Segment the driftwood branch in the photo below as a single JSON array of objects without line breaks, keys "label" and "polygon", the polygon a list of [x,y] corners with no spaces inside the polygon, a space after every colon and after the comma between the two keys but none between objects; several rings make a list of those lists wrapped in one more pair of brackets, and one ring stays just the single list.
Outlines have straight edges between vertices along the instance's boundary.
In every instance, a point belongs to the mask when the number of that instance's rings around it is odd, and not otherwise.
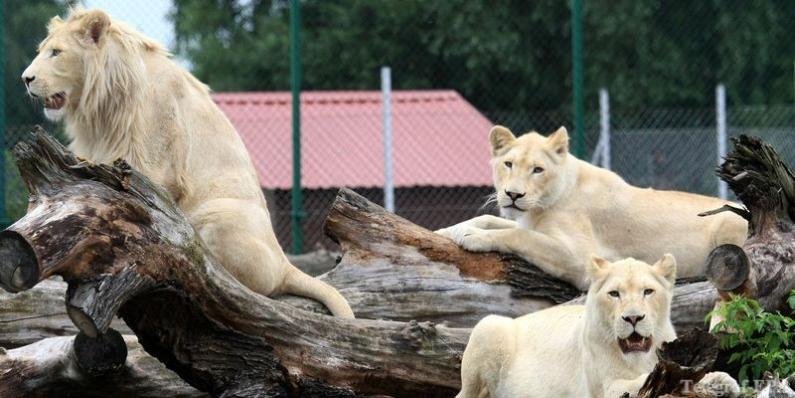
[{"label": "driftwood branch", "polygon": [[720,290],[722,299],[727,299],[729,293],[742,294],[757,299],[767,311],[787,311],[785,299],[795,286],[795,191],[795,177],[773,148],[759,139],[743,135],[732,140],[734,149],[718,169],[718,174],[744,204],[749,222],[749,235],[742,247],[727,245],[716,248],[710,256],[708,264],[708,278]]},{"label": "driftwood branch", "polygon": [[259,295],[242,286],[214,260],[166,193],[120,161],[113,166],[81,162],[40,131],[34,135],[34,142],[19,144],[15,150],[20,170],[32,195],[30,212],[0,235],[0,244],[8,255],[0,258],[0,285],[10,291],[27,290],[52,275],[60,275],[68,284],[66,298],[68,313],[79,330],[88,337],[102,336],[107,330],[117,312],[135,333],[144,348],[191,385],[214,396],[259,397],[387,395],[395,397],[451,397],[458,390],[460,358],[469,330],[448,328],[427,323],[362,320],[345,320],[311,313]]},{"label": "driftwood branch", "polygon": [[[38,398],[71,396],[78,397],[202,397],[207,396],[189,386],[157,360],[146,354],[134,336],[127,336],[120,341],[123,346],[116,345],[120,340],[106,346],[102,341],[101,348],[116,347],[115,355],[102,351],[96,351],[90,340],[81,335],[76,338],[84,343],[75,343],[75,337],[57,337],[45,339],[24,347],[0,352],[0,397],[23,397]],[[120,335],[111,333],[115,339],[121,339]],[[124,358],[119,357],[123,352]]]},{"label": "driftwood branch", "polygon": [[[331,271],[320,277],[336,288],[346,297],[359,318],[443,322],[451,326],[471,327],[487,314],[500,314],[511,316],[533,312],[551,305],[568,301],[582,294],[571,285],[547,275],[534,266],[514,256],[491,253],[474,253],[466,251],[450,240],[388,212],[348,189],[341,189],[330,209],[325,226],[326,234],[340,244],[343,255],[338,265]],[[291,297],[287,302],[299,307],[325,313],[324,308],[309,300]]]},{"label": "driftwood branch", "polygon": [[[168,195],[120,161],[113,166],[81,162],[39,131],[32,144],[21,144],[16,150],[22,174],[31,192],[32,207],[26,216],[0,235],[0,286],[11,292],[35,292],[45,279],[58,274],[68,285],[68,289],[50,289],[50,301],[60,305],[60,321],[65,320],[61,297],[66,297],[66,314],[79,331],[89,339],[104,336],[118,313],[148,351],[195,388],[215,396],[336,396],[381,395],[397,397],[452,397],[458,391],[460,358],[470,330],[436,325],[427,321],[469,326],[491,312],[517,316],[576,297],[581,293],[515,257],[491,253],[467,253],[452,242],[388,213],[352,192],[342,190],[329,215],[326,232],[340,243],[344,253],[338,267],[322,277],[346,295],[359,318],[390,319],[394,321],[342,320],[299,309],[319,310],[319,304],[300,298],[267,299],[248,290],[217,265]],[[718,294],[709,282],[697,282],[676,287],[672,313],[677,328],[702,325]]]}]

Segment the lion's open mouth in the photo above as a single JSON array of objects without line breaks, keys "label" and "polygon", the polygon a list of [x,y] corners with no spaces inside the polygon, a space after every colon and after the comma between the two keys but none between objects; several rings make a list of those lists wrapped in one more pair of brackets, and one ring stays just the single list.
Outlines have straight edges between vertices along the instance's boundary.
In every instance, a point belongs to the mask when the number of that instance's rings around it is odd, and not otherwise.
[{"label": "lion's open mouth", "polygon": [[623,353],[640,352],[647,352],[651,349],[652,345],[652,337],[644,337],[637,333],[638,332],[634,332],[626,338],[622,339],[618,338],[619,347]]},{"label": "lion's open mouth", "polygon": [[49,97],[44,100],[44,104],[45,108],[49,109],[53,109],[55,110],[60,109],[64,106],[66,99],[65,92],[60,92]]}]

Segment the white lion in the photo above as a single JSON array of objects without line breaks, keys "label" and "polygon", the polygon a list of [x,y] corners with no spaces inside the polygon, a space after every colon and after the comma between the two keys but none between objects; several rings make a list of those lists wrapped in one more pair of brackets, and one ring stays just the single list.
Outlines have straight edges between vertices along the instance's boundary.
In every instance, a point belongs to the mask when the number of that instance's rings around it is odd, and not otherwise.
[{"label": "white lion", "polygon": [[[586,269],[591,282],[585,305],[561,305],[514,319],[492,315],[481,320],[472,331],[462,362],[462,390],[456,398],[617,398],[626,393],[635,396],[658,360],[655,352],[663,343],[677,338],[670,320],[670,307],[676,271],[674,256],[668,254],[652,266],[633,259],[625,259],[612,264],[601,258],[593,258]],[[694,389],[703,391],[706,383],[710,389],[723,391],[727,397],[739,396],[739,385],[725,373],[715,372],[707,375]]]},{"label": "white lion", "polygon": [[696,216],[702,212],[718,208],[729,202],[714,198],[681,192],[637,188],[630,185],[616,174],[578,159],[568,153],[569,135],[563,126],[548,138],[533,132],[517,138],[506,127],[496,126],[490,132],[493,172],[496,200],[503,218],[486,215],[437,231],[470,251],[498,251],[516,254],[550,274],[571,282],[582,290],[588,289],[584,268],[593,253],[609,260],[631,257],[650,263],[670,250],[680,262],[680,277],[704,276],[707,255],[717,246],[728,243],[742,245],[747,235],[747,222],[740,217],[728,212],[704,218]]},{"label": "white lion", "polygon": [[67,19],[53,18],[48,27],[48,35],[38,48],[38,54],[22,76],[30,94],[44,101],[45,116],[54,121],[64,120],[66,132],[71,140],[70,149],[80,156],[96,162],[107,163],[121,157],[151,179],[167,189],[208,247],[226,269],[247,287],[263,295],[290,293],[320,300],[336,316],[352,318],[353,314],[345,299],[334,288],[301,272],[290,263],[277,242],[254,167],[243,143],[232,125],[211,99],[208,88],[172,60],[160,45],[100,10],[71,10]]}]

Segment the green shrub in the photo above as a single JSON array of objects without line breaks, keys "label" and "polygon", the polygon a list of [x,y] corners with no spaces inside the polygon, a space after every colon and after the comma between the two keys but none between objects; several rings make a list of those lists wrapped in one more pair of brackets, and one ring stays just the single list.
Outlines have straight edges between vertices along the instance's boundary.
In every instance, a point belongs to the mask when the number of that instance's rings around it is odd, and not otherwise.
[{"label": "green shrub", "polygon": [[[724,319],[712,329],[712,333],[723,332],[719,337],[720,347],[733,352],[727,362],[741,365],[739,372],[740,381],[760,380],[765,371],[785,376],[795,373],[795,320],[791,317],[778,312],[774,313],[764,311],[757,301],[743,296],[732,295],[731,300],[708,316],[718,315]],[[787,300],[789,307],[795,311],[795,290],[793,290]]]}]

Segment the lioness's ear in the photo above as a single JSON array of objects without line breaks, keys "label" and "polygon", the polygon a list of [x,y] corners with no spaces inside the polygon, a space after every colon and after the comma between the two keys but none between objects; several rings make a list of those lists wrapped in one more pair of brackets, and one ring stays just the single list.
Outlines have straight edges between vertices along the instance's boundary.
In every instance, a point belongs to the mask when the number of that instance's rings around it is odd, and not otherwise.
[{"label": "lioness's ear", "polygon": [[590,260],[586,268],[587,275],[589,280],[593,281],[599,278],[607,272],[610,266],[610,262],[605,259],[595,255],[593,255]]},{"label": "lioness's ear", "polygon": [[508,146],[516,140],[515,136],[509,129],[505,127],[500,125],[496,125],[490,130],[489,137],[490,142],[492,150],[492,155],[497,156],[501,154]]},{"label": "lioness's ear", "polygon": [[110,18],[108,14],[101,10],[93,10],[85,13],[82,18],[82,22],[80,32],[84,41],[95,45],[100,46],[105,36],[110,25]]},{"label": "lioness's ear", "polygon": [[563,155],[569,152],[569,136],[566,128],[562,126],[547,138],[547,145],[554,151],[559,155]]},{"label": "lioness's ear", "polygon": [[676,277],[676,261],[673,255],[667,253],[657,262],[652,266],[657,274],[667,279],[671,283],[675,283]]}]

